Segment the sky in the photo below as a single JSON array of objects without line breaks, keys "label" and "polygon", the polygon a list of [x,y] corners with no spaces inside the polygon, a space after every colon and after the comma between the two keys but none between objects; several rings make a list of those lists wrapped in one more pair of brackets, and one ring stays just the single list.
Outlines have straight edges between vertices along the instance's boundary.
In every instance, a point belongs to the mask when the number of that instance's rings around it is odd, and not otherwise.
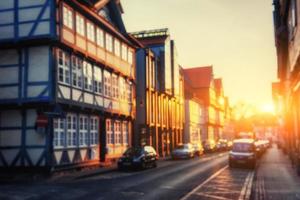
[{"label": "sky", "polygon": [[242,101],[259,106],[269,104],[272,102],[271,82],[277,80],[276,75],[277,69],[272,16],[272,0],[166,0],[122,0],[124,11],[123,19],[128,32],[159,28],[169,28],[171,34],[171,38],[175,40],[179,58],[179,62],[184,68],[200,66],[213,65],[215,78],[223,78],[224,89],[225,95],[229,97],[231,104]]}]

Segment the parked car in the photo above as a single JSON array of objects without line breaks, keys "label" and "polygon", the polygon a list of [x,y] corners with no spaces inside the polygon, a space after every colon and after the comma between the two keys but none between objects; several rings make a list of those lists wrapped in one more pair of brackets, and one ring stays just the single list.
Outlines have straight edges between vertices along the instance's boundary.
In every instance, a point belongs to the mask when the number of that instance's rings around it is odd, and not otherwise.
[{"label": "parked car", "polygon": [[229,140],[227,143],[227,150],[231,150],[232,149],[233,141]]},{"label": "parked car", "polygon": [[226,143],[228,143],[226,139],[220,139],[217,144],[216,147],[217,150],[220,151],[226,151],[228,148],[228,144]]},{"label": "parked car", "polygon": [[204,153],[204,149],[201,143],[194,143],[192,144],[194,149],[194,154],[198,156],[202,155]]},{"label": "parked car", "polygon": [[157,162],[157,154],[155,150],[152,146],[145,146],[141,147],[131,147],[126,150],[123,155],[118,161],[118,168],[121,170],[127,168],[132,168],[134,169],[139,168],[144,169],[150,167],[156,167],[157,165],[156,160]]},{"label": "parked car", "polygon": [[215,141],[211,140],[207,140],[203,142],[203,144],[204,152],[207,153],[216,151],[216,146]]},{"label": "parked car", "polygon": [[255,168],[256,164],[256,150],[255,143],[253,139],[236,139],[238,140],[234,140],[233,143],[232,149],[229,154],[229,165],[230,167],[234,167],[240,165],[245,165],[253,169]]},{"label": "parked car", "polygon": [[172,155],[171,153],[173,159],[189,158],[193,158],[195,154],[194,152],[194,148],[192,144],[188,143],[184,144],[180,144],[172,151]]}]

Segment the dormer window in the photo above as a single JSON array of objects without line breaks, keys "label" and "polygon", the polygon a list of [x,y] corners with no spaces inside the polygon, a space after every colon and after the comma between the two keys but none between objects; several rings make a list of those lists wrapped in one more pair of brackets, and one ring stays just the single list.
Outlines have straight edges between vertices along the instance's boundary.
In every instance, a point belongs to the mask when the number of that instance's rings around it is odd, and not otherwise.
[{"label": "dormer window", "polygon": [[112,22],[112,21],[110,17],[109,9],[106,7],[104,7],[100,10],[99,10],[98,14],[106,19],[107,21]]}]

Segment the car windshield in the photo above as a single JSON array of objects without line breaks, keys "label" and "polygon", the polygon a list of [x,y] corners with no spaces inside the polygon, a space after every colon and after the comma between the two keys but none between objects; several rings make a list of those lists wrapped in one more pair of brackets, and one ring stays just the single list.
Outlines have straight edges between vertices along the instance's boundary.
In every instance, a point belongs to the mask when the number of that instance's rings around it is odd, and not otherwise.
[{"label": "car windshield", "polygon": [[253,150],[253,145],[249,143],[234,143],[233,146],[232,151],[235,152],[252,152]]},{"label": "car windshield", "polygon": [[144,151],[143,150],[141,147],[138,147],[134,148],[130,148],[125,151],[124,156],[137,156],[142,155],[140,154]]}]

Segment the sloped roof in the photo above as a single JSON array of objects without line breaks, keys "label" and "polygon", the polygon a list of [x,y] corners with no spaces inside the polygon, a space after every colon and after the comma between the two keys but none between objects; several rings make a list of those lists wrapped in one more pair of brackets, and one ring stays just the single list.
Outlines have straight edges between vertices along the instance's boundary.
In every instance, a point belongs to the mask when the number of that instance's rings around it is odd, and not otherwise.
[{"label": "sloped roof", "polygon": [[188,68],[182,69],[184,70],[185,80],[187,82],[194,88],[199,88],[204,87],[209,88],[213,79],[213,67],[211,66],[203,66],[205,67],[200,67]]}]

